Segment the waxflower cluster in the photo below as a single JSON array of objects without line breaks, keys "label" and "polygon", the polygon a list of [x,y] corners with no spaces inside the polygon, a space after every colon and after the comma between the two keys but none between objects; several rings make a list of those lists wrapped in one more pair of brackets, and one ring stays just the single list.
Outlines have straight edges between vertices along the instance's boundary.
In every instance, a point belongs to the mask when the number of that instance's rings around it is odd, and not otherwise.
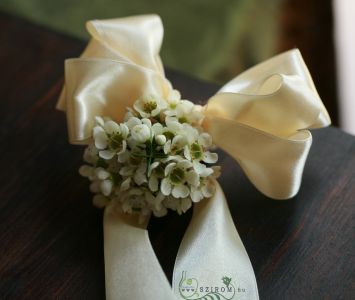
[{"label": "waxflower cluster", "polygon": [[219,166],[209,166],[216,163],[218,158],[217,154],[209,151],[213,147],[211,136],[202,130],[201,124],[203,119],[202,107],[187,100],[182,100],[178,91],[174,90],[165,100],[155,96],[144,96],[136,100],[132,108],[128,108],[123,123],[118,123],[108,118],[96,117],[96,124],[93,130],[93,140],[84,151],[84,159],[87,164],[79,168],[79,173],[91,181],[90,189],[95,195],[93,199],[94,206],[102,207],[113,204],[120,210],[126,213],[137,213],[143,221],[152,212],[156,217],[164,216],[169,208],[180,214],[186,212],[193,203],[212,196],[215,190],[215,180],[220,174]]}]

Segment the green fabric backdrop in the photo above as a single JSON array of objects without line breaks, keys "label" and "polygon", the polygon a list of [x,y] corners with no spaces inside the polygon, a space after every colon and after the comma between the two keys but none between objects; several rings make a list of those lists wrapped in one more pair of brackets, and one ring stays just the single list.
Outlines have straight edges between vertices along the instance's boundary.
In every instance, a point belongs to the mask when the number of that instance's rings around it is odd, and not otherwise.
[{"label": "green fabric backdrop", "polygon": [[156,13],[162,17],[165,28],[165,36],[161,54],[165,65],[182,71],[205,80],[220,82],[230,79],[249,66],[274,54],[277,37],[278,10],[282,0],[174,0],[152,0],[148,1],[130,0],[64,0],[60,1],[48,0],[0,0],[0,10],[14,14],[62,32],[82,38],[88,38],[84,25],[86,20],[93,19],[121,17],[137,14]]}]

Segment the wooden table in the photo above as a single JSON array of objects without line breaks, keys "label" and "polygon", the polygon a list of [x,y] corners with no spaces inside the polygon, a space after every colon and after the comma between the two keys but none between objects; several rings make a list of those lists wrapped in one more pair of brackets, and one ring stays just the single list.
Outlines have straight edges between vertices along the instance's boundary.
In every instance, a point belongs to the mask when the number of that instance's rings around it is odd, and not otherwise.
[{"label": "wooden table", "polygon": [[[77,170],[81,163],[82,147],[68,145],[65,115],[54,108],[63,80],[63,60],[68,57],[77,57],[85,46],[83,42],[0,13],[0,59],[1,63],[0,82],[0,243],[0,299],[105,299],[103,253],[102,212],[92,207],[87,181],[79,176]],[[354,299],[355,289],[354,267],[355,155],[355,138],[335,128],[331,127],[313,132],[314,141],[304,173],[302,188],[296,197],[288,201],[273,201],[260,194],[248,181],[236,163],[222,152],[220,162],[224,171],[220,181],[227,197],[234,220],[254,267],[262,299]],[[167,217],[153,219],[149,228],[152,243],[169,279],[180,240],[189,220],[191,212],[180,218],[171,212]],[[217,91],[217,86],[198,81],[169,70],[167,76],[186,98],[202,102]]]}]

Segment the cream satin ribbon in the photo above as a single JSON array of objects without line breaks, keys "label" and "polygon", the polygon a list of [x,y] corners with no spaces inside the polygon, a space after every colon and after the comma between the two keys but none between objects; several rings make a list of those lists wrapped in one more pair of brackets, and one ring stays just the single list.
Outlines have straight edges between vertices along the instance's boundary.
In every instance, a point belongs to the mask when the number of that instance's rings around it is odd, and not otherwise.
[{"label": "cream satin ribbon", "polygon": [[[274,199],[288,199],[299,191],[303,169],[312,141],[311,133],[306,129],[323,127],[330,124],[330,118],[319,97],[299,50],[295,49],[279,55],[248,70],[228,83],[215,95],[209,99],[204,109],[205,118],[204,127],[212,136],[215,143],[237,160],[251,181],[261,192]],[[119,214],[111,207],[106,208],[104,219],[104,240],[106,291],[106,299],[152,299],[156,300],[179,299],[259,299],[254,272],[246,252],[233,223],[223,192],[219,185],[213,198],[195,204],[192,220],[181,243],[174,268],[172,288],[165,276],[150,243],[146,226],[139,226],[136,217]],[[121,122],[126,109],[141,95],[150,94],[167,97],[172,88],[171,84],[165,77],[159,53],[163,35],[163,28],[160,18],[156,14],[118,19],[87,22],[87,29],[93,37],[80,58],[65,60],[65,86],[58,102],[58,108],[66,111],[68,124],[69,139],[72,144],[86,144],[90,140],[95,116],[106,116]],[[231,278],[230,283],[221,281],[222,277]],[[221,290],[229,287],[228,291]]]}]

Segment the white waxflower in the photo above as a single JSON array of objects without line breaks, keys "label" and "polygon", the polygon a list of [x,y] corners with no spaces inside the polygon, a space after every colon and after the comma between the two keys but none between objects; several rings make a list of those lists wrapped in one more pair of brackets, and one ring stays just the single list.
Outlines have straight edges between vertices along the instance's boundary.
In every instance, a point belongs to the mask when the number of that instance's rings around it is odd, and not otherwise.
[{"label": "white waxflower", "polygon": [[191,200],[189,197],[177,199],[173,197],[169,196],[170,197],[166,197],[163,203],[165,206],[166,207],[177,212],[179,214],[185,213],[192,205]]},{"label": "white waxflower", "polygon": [[170,132],[174,134],[177,134],[182,131],[183,128],[182,125],[176,117],[172,116],[166,116],[165,120],[166,126],[165,132]]},{"label": "white waxflower", "polygon": [[144,193],[142,190],[135,188],[131,188],[131,189],[119,195],[119,200],[121,203],[121,205],[123,212],[127,213],[131,213],[134,211],[140,211],[145,205],[144,197]]},{"label": "white waxflower", "polygon": [[158,97],[150,96],[145,96],[140,98],[135,102],[133,106],[136,111],[144,118],[154,117],[158,115],[161,111],[163,109],[167,106],[166,102]]},{"label": "white waxflower", "polygon": [[151,192],[147,191],[145,193],[145,198],[154,215],[158,217],[159,217],[163,216],[167,214],[167,210],[165,206],[163,206],[163,201],[165,198],[165,197],[160,191],[155,197]]},{"label": "white waxflower", "polygon": [[195,177],[188,175],[190,173],[189,169],[193,166],[192,163],[186,160],[184,160],[177,163],[176,162],[172,162],[167,165],[164,172],[165,177],[161,183],[161,192],[167,196],[171,195],[176,198],[184,198],[189,196],[190,191],[187,184],[190,183],[195,182]]},{"label": "white waxflower", "polygon": [[165,127],[164,132],[174,136],[179,135],[184,136],[186,140],[190,143],[191,143],[197,139],[199,134],[197,129],[191,126],[190,124],[186,123],[180,123],[178,119],[175,117],[167,116],[165,119],[166,125],[166,129]]},{"label": "white waxflower", "polygon": [[139,124],[141,125],[136,125],[132,128],[131,132],[132,138],[136,140],[139,143],[143,143],[147,141],[151,136],[151,132],[149,127],[145,124]]},{"label": "white waxflower", "polygon": [[196,141],[191,144],[184,147],[184,155],[186,159],[191,160],[195,160],[199,161],[202,160],[203,162],[211,164],[216,162],[218,160],[218,156],[217,153],[213,153],[207,150],[208,148],[212,146],[212,139],[210,135],[206,133],[202,133],[202,134],[198,136],[197,141]]},{"label": "white waxflower", "polygon": [[202,106],[198,105],[196,105],[190,101],[186,100],[181,100],[177,101],[175,97],[174,99],[169,106],[170,109],[164,112],[167,116],[175,116],[181,124],[182,123],[188,123],[196,125],[200,125],[203,119]]},{"label": "white waxflower", "polygon": [[168,110],[166,111],[173,111],[176,107],[180,101],[181,99],[181,95],[179,91],[174,89],[169,92],[167,99],[168,105]]},{"label": "white waxflower", "polygon": [[194,160],[192,164],[195,171],[200,177],[207,177],[213,174],[213,169],[211,168],[206,167],[206,165],[201,163],[196,160]]},{"label": "white waxflower", "polygon": [[216,185],[213,178],[207,178],[202,181],[201,182],[200,186],[196,187],[191,187],[191,193],[190,191],[191,198],[193,202],[198,202],[202,200],[204,198],[210,198],[214,194],[216,187]]},{"label": "white waxflower", "polygon": [[173,139],[166,142],[163,149],[165,154],[174,154],[180,150],[183,150],[188,141],[185,135],[175,135]]},{"label": "white waxflower", "polygon": [[125,151],[127,146],[126,139],[129,133],[129,129],[124,123],[120,124],[120,125],[111,120],[105,121],[105,123],[101,117],[96,119],[98,126],[93,128],[93,135],[95,146],[99,151],[99,156],[104,159],[108,160],[114,157],[115,154],[121,154]]},{"label": "white waxflower", "polygon": [[98,150],[93,143],[90,143],[86,149],[84,151],[83,157],[84,161],[93,165],[97,165],[96,164],[98,160]]}]

